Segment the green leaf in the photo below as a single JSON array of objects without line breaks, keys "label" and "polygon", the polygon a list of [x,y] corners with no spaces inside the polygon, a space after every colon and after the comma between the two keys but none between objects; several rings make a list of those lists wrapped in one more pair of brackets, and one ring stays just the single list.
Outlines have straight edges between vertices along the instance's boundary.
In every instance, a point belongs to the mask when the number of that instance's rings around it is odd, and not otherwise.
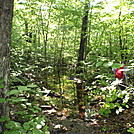
[{"label": "green leaf", "polygon": [[132,127],[127,130],[127,131],[132,133],[133,134],[134,134],[134,127]]},{"label": "green leaf", "polygon": [[4,88],[4,84],[0,84],[0,88]]},{"label": "green leaf", "polygon": [[112,100],[112,98],[111,97],[107,97],[106,100],[106,102],[111,102]]},{"label": "green leaf", "polygon": [[0,78],[0,88],[4,88],[4,86],[3,81],[4,83],[4,78]]},{"label": "green leaf", "polygon": [[0,78],[0,84],[4,82],[4,78]]},{"label": "green leaf", "polygon": [[4,131],[4,134],[9,134],[9,131],[5,130],[7,131]]},{"label": "green leaf", "polygon": [[10,118],[8,117],[4,117],[5,119],[5,121],[10,121]]},{"label": "green leaf", "polygon": [[110,109],[113,109],[114,107],[114,103],[110,103]]},{"label": "green leaf", "polygon": [[10,129],[9,134],[20,134],[19,130],[11,130]]},{"label": "green leaf", "polygon": [[17,90],[12,90],[8,93],[6,94],[11,95],[15,95],[19,93],[19,91]]},{"label": "green leaf", "polygon": [[27,91],[32,90],[26,86],[18,86],[18,90],[23,91]]},{"label": "green leaf", "polygon": [[34,134],[32,132],[28,132],[27,134]]},{"label": "green leaf", "polygon": [[112,96],[111,95],[112,101],[113,101],[117,99],[117,95],[115,94],[111,94]]},{"label": "green leaf", "polygon": [[9,121],[11,119],[8,117],[3,116],[0,118],[0,122]]},{"label": "green leaf", "polygon": [[5,120],[2,116],[0,119],[0,122],[4,122]]},{"label": "green leaf", "polygon": [[11,98],[7,100],[10,101],[10,104],[18,102],[16,103],[18,103],[21,102],[19,103],[24,102],[29,100],[24,98],[26,97],[17,97],[19,98],[15,97],[11,97]]},{"label": "green leaf", "polygon": [[40,111],[42,111],[40,110],[42,109],[37,106],[33,106],[34,108]]},{"label": "green leaf", "polygon": [[35,128],[34,127],[33,132],[35,134],[44,134],[44,132],[42,132],[42,131]]},{"label": "green leaf", "polygon": [[112,65],[112,68],[120,68],[122,65],[123,64],[115,63]]},{"label": "green leaf", "polygon": [[111,111],[110,108],[109,110],[108,108],[105,112],[106,116],[107,115],[112,112]]},{"label": "green leaf", "polygon": [[107,102],[105,103],[104,104],[105,109],[106,108],[110,108],[110,104],[111,103]]},{"label": "green leaf", "polygon": [[29,130],[30,128],[30,123],[29,122],[25,122],[23,125],[23,126],[25,130]]},{"label": "green leaf", "polygon": [[44,126],[42,130],[46,133],[44,134],[50,134],[50,132],[48,130],[48,126]]},{"label": "green leaf", "polygon": [[5,98],[0,98],[0,103],[2,103],[6,101]]},{"label": "green leaf", "polygon": [[19,130],[20,133],[18,134],[26,134],[28,132],[26,130],[22,129]]},{"label": "green leaf", "polygon": [[105,109],[104,108],[100,108],[99,111],[100,114],[103,115],[105,111]]},{"label": "green leaf", "polygon": [[116,106],[119,107],[120,107],[120,104],[119,103],[115,103]]},{"label": "green leaf", "polygon": [[103,64],[103,62],[98,62],[97,64],[96,62],[96,67],[102,66]]},{"label": "green leaf", "polygon": [[6,128],[11,129],[20,129],[21,127],[20,123],[18,122],[13,121],[9,121],[6,125],[5,123]]},{"label": "green leaf", "polygon": [[39,87],[36,85],[30,84],[32,85],[28,85],[26,86],[31,88],[34,87]]},{"label": "green leaf", "polygon": [[19,101],[24,101],[24,102],[29,100],[27,99],[26,99],[23,97],[18,97],[20,98],[16,98],[15,100],[12,100],[16,102]]},{"label": "green leaf", "polygon": [[113,62],[107,62],[109,63],[104,63],[103,66],[105,67],[109,67],[113,65]]}]

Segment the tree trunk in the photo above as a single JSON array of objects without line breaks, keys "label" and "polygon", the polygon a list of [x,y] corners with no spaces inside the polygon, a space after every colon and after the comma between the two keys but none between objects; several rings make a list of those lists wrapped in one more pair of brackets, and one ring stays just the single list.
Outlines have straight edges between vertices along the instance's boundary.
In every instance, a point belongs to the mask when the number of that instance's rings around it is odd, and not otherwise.
[{"label": "tree trunk", "polygon": [[[48,37],[49,31],[50,19],[51,13],[49,9],[48,12],[48,16],[45,16],[49,18],[48,19],[46,23],[46,26],[44,26],[44,17],[40,8],[41,15],[41,19],[42,23],[41,21],[42,25],[41,25],[43,37],[44,47],[44,53],[45,67],[49,66],[48,65],[48,60],[47,62],[48,58],[47,54],[48,42]],[[48,85],[48,72],[45,72],[45,84],[44,82],[46,88]],[[49,3],[51,4],[47,6],[51,9],[52,5],[52,3]]]},{"label": "tree trunk", "polygon": [[33,32],[29,31],[29,29],[28,25],[29,27],[28,22],[25,18],[25,29],[26,41],[28,43],[32,43],[32,33]]},{"label": "tree trunk", "polygon": [[84,15],[82,19],[82,25],[81,36],[80,45],[78,57],[77,72],[76,72],[79,80],[78,81],[76,84],[77,93],[78,105],[79,114],[79,118],[83,120],[85,119],[85,92],[84,92],[85,90],[83,84],[83,78],[81,74],[83,74],[83,70],[81,68],[82,65],[81,64],[82,61],[84,61],[84,56],[85,46],[87,39],[87,35],[88,19],[88,4],[86,4],[85,7],[85,11]]},{"label": "tree trunk", "polygon": [[[15,0],[0,0],[0,97],[3,101],[1,102],[0,103],[0,119],[3,116],[9,116],[9,110],[8,103],[4,101],[7,97],[6,94],[8,92],[9,88],[9,83],[10,65],[10,53],[11,35],[12,24],[13,8],[13,1]],[[1,123],[0,124],[0,133],[4,131],[4,122],[3,122]]]},{"label": "tree trunk", "polygon": [[123,52],[124,48],[122,38],[122,31],[121,18],[121,8],[119,14],[118,20],[119,18],[119,45],[121,53],[120,56],[121,54],[121,60],[123,61],[124,60],[124,56]]}]

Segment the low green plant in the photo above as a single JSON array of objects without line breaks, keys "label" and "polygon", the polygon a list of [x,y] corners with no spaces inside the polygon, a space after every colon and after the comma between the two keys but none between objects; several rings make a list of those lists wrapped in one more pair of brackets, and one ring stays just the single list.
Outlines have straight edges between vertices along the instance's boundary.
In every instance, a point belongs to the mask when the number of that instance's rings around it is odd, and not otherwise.
[{"label": "low green plant", "polygon": [[110,113],[115,112],[117,113],[115,114],[118,114],[124,110],[124,106],[125,108],[129,108],[129,106],[127,104],[129,100],[130,97],[128,96],[130,96],[129,91],[125,90],[126,91],[122,91],[119,89],[116,88],[118,87],[111,85],[110,86],[102,88],[102,95],[105,100],[104,104],[103,102],[103,106],[104,107],[100,108],[99,113],[104,116],[108,117]]},{"label": "low green plant", "polygon": [[134,134],[134,127],[130,127],[127,131],[133,134]]},{"label": "low green plant", "polygon": [[5,133],[3,134],[13,134],[11,133],[18,134],[27,134],[25,133],[32,134],[49,134],[49,131],[47,130],[48,128],[45,122],[46,122],[44,117],[42,116],[38,116],[40,117],[33,118],[33,119],[26,122],[22,124],[22,123],[14,121],[11,120],[6,123],[5,126],[7,130],[3,132]]},{"label": "low green plant", "polygon": [[107,131],[108,129],[108,127],[104,125],[102,129],[103,131]]},{"label": "low green plant", "polygon": [[7,95],[11,96],[6,100],[4,99],[0,99],[0,102],[8,101],[11,108],[11,109],[10,113],[13,114],[9,117],[11,118],[5,117],[0,118],[0,122],[5,122],[5,125],[6,129],[4,132],[4,134],[26,134],[24,133],[33,134],[49,134],[48,128],[46,124],[46,120],[45,116],[41,114],[41,108],[39,107],[38,100],[41,99],[42,95],[39,91],[38,86],[36,85],[29,85],[25,86],[18,86],[18,89],[14,89],[7,93]]}]

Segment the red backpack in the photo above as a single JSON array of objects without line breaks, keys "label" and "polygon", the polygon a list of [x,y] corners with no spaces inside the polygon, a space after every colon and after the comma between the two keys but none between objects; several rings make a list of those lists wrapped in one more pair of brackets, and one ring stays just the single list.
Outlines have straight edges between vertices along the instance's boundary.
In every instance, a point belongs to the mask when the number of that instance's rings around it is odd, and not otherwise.
[{"label": "red backpack", "polygon": [[117,69],[116,70],[115,77],[119,79],[122,79],[123,77],[123,71],[120,69],[122,69],[126,66],[125,65]]}]

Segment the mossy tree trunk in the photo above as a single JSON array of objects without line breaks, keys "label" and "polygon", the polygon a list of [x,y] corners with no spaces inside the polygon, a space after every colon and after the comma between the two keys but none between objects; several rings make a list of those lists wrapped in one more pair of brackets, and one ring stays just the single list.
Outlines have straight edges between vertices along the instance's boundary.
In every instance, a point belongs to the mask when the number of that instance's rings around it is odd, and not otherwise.
[{"label": "mossy tree trunk", "polygon": [[[7,97],[6,94],[9,90],[9,84],[10,66],[10,54],[11,36],[12,23],[13,9],[13,4],[14,0],[0,0],[0,96],[1,100],[0,105],[0,119],[3,116],[9,116],[9,110],[8,103],[5,101]],[[4,122],[2,123],[0,123],[0,133],[4,131]]]}]

